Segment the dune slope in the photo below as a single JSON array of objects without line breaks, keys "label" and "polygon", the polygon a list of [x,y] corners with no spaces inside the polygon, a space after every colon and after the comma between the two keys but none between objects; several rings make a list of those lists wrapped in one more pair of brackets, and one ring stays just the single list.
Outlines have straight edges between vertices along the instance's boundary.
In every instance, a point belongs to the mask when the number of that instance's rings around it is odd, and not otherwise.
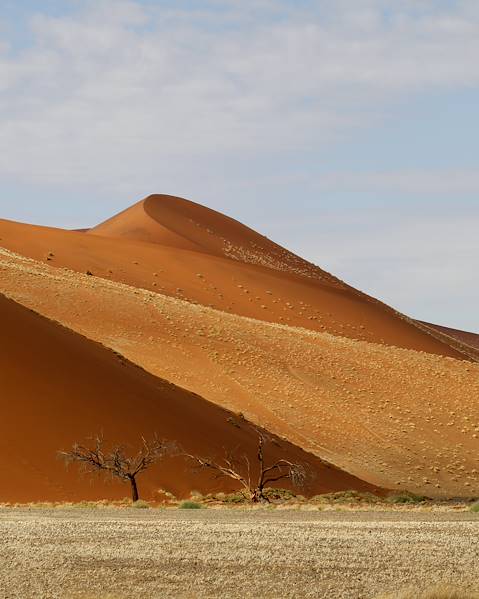
[{"label": "dune slope", "polygon": [[126,285],[49,266],[3,251],[0,255],[0,288],[16,300],[120,352],[149,371],[228,409],[244,412],[249,419],[362,479],[387,488],[408,489],[432,495],[471,495],[479,492],[477,474],[479,365],[464,361],[411,350],[401,349],[240,317]]},{"label": "dune slope", "polygon": [[438,331],[458,341],[462,344],[468,345],[472,348],[479,350],[479,334],[456,329],[440,325],[423,322],[421,324]]},{"label": "dune slope", "polygon": [[[85,442],[92,435],[102,431],[106,440],[129,444],[134,448],[143,434],[147,439],[156,433],[162,438],[174,441],[190,453],[221,458],[225,451],[240,447],[254,465],[256,434],[247,422],[231,425],[232,414],[194,394],[153,376],[109,350],[35,313],[0,295],[0,317],[2,325],[0,397],[2,412],[0,423],[0,475],[3,482],[0,492],[0,501],[68,500],[122,498],[129,493],[128,487],[101,477],[80,476],[75,467],[66,468],[57,457],[57,450],[67,449],[75,442]],[[140,489],[147,498],[154,498],[156,490],[162,487],[179,495],[187,493],[192,489],[203,491],[235,489],[231,481],[216,480],[203,473],[198,473],[182,458],[169,458],[139,478]],[[267,446],[271,458],[283,457],[306,464],[312,475],[307,485],[306,493],[353,488],[372,489],[365,483],[324,463],[285,441],[276,438],[275,444]]]},{"label": "dune slope", "polygon": [[152,196],[86,233],[0,221],[0,246],[59,268],[68,268],[81,273],[90,272],[99,277],[215,308],[225,312],[351,338],[458,358],[466,356],[477,359],[479,352],[458,340],[409,319],[384,305],[339,281],[328,273],[305,261],[234,220],[186,200],[169,196]]}]

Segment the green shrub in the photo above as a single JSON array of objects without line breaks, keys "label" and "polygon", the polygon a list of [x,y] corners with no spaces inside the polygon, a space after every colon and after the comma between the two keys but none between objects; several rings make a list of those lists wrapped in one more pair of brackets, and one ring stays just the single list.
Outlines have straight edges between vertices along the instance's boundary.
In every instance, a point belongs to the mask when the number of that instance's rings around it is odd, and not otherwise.
[{"label": "green shrub", "polygon": [[407,491],[401,493],[389,496],[386,500],[390,503],[397,504],[416,504],[421,503],[427,501],[428,498],[424,496],[415,494]]},{"label": "green shrub", "polygon": [[225,497],[221,500],[226,503],[232,503],[236,504],[249,502],[248,501],[248,500],[242,492],[237,492],[239,493],[234,493],[223,496]]},{"label": "green shrub", "polygon": [[470,511],[475,513],[479,513],[479,501],[470,506]]},{"label": "green shrub", "polygon": [[179,506],[178,505],[179,509],[202,509],[203,507],[202,505],[196,502],[192,501],[183,501]]}]

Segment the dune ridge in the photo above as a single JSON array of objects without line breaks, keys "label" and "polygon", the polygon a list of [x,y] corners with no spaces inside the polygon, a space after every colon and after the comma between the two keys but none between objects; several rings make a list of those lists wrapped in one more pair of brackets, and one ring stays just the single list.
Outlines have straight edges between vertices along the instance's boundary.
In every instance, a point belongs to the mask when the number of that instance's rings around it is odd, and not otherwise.
[{"label": "dune ridge", "polygon": [[460,342],[462,346],[466,345],[476,350],[479,350],[479,334],[456,329],[449,327],[444,326],[420,321],[421,324],[424,325],[433,330],[438,331],[442,334],[446,335],[456,341]]},{"label": "dune ridge", "polygon": [[[186,200],[169,196],[150,196],[129,209],[85,233],[0,221],[0,245],[12,251],[59,268],[68,268],[81,273],[90,272],[99,277],[215,308],[224,312],[329,333],[340,336],[454,357],[479,358],[478,350],[437,330],[416,322],[345,284],[319,268],[306,262],[234,220]],[[232,260],[225,241],[240,249]],[[250,250],[256,252],[262,260],[251,259]]]}]

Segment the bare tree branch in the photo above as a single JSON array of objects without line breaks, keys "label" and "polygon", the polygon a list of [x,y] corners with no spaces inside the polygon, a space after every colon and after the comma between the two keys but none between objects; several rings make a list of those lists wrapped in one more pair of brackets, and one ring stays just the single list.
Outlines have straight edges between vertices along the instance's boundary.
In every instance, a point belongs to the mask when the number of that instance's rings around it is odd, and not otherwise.
[{"label": "bare tree branch", "polygon": [[79,462],[86,472],[104,472],[130,483],[133,501],[137,501],[139,497],[136,478],[140,473],[144,471],[159,459],[174,449],[174,444],[164,442],[155,436],[151,442],[142,437],[142,445],[138,452],[132,456],[127,455],[126,448],[122,445],[115,445],[108,454],[103,451],[104,440],[102,435],[97,435],[93,440],[95,445],[91,448],[75,443],[70,451],[60,451],[59,455],[64,459],[66,463]]},{"label": "bare tree branch", "polygon": [[255,428],[258,435],[258,445],[256,455],[258,466],[258,477],[256,485],[252,483],[251,474],[251,465],[246,453],[239,459],[232,455],[227,454],[221,463],[211,459],[203,458],[189,454],[183,454],[193,460],[202,468],[210,470],[215,473],[215,478],[227,477],[239,482],[248,493],[252,502],[269,501],[264,494],[264,490],[267,484],[284,480],[290,480],[295,486],[300,487],[306,482],[306,469],[300,464],[294,463],[282,458],[273,464],[265,465],[265,443],[271,440],[265,434]]}]

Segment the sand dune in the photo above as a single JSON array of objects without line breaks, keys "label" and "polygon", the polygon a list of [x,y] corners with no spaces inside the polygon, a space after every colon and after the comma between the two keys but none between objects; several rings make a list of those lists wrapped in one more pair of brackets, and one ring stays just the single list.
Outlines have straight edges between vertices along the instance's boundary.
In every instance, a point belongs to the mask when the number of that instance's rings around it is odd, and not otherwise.
[{"label": "sand dune", "polygon": [[[52,322],[0,295],[0,316],[2,324],[2,342],[0,346],[2,417],[0,421],[0,474],[3,482],[0,491],[0,501],[69,500],[112,498],[122,498],[130,492],[127,487],[103,478],[80,476],[76,468],[66,469],[55,453],[60,449],[69,448],[73,442],[85,440],[93,434],[103,431],[105,439],[135,445],[142,434],[150,438],[156,432],[160,437],[178,442],[185,450],[202,455],[222,457],[224,450],[238,447],[254,461],[256,437],[249,425],[233,426],[228,420],[231,414],[193,394],[151,375],[105,348]],[[190,466],[180,459],[169,459],[139,479],[140,488],[148,498],[154,498],[156,490],[162,487],[177,494],[187,493],[193,488],[203,491],[235,488],[229,482],[215,480],[204,474],[193,473]],[[279,440],[268,448],[272,458],[283,455],[306,464],[315,476],[309,480],[307,491],[314,493],[326,490],[356,488],[369,489],[368,485],[334,468],[325,466],[316,458],[285,441]]]},{"label": "sand dune", "polygon": [[[2,424],[0,471],[11,483],[0,500],[79,498],[125,495],[128,490],[96,480],[92,486],[55,460],[55,451],[102,429],[105,435],[132,442],[141,434],[157,433],[180,442],[190,452],[215,454],[237,444],[250,454],[255,450],[252,431],[230,425],[228,410],[244,413],[247,418],[293,444],[281,441],[284,452],[309,460],[319,474],[309,491],[370,487],[365,483],[388,488],[407,489],[436,496],[470,496],[479,493],[477,470],[479,347],[474,335],[412,320],[353,288],[232,219],[187,200],[170,196],[151,196],[90,230],[69,231],[0,220],[0,291],[17,303],[1,298],[0,311],[7,341],[0,346],[2,370],[2,400],[9,403]],[[143,479],[149,496],[161,485],[178,494],[212,488],[211,478],[191,479],[191,472],[173,460]],[[319,458],[303,454],[301,448],[334,463],[340,470],[322,468]],[[130,359],[128,363],[95,341]],[[26,310],[18,304],[31,308],[50,320]]]},{"label": "sand dune", "polygon": [[0,221],[0,246],[59,268],[68,268],[81,273],[90,272],[99,277],[215,308],[225,312],[356,339],[459,358],[465,356],[479,356],[479,352],[455,339],[408,319],[383,304],[348,286],[324,271],[287,251],[236,221],[191,202],[169,196],[152,196],[119,215],[85,233]]},{"label": "sand dune", "polygon": [[16,300],[120,352],[153,373],[233,411],[242,411],[249,418],[281,436],[371,483],[389,488],[408,489],[434,495],[473,495],[478,493],[477,464],[479,365],[433,354],[397,348],[245,318],[111,281],[57,268],[2,251],[0,255],[0,288]]},{"label": "sand dune", "polygon": [[423,322],[421,324],[425,325],[434,330],[436,330],[458,341],[462,344],[465,344],[471,347],[479,350],[479,334],[469,332],[439,325]]}]

